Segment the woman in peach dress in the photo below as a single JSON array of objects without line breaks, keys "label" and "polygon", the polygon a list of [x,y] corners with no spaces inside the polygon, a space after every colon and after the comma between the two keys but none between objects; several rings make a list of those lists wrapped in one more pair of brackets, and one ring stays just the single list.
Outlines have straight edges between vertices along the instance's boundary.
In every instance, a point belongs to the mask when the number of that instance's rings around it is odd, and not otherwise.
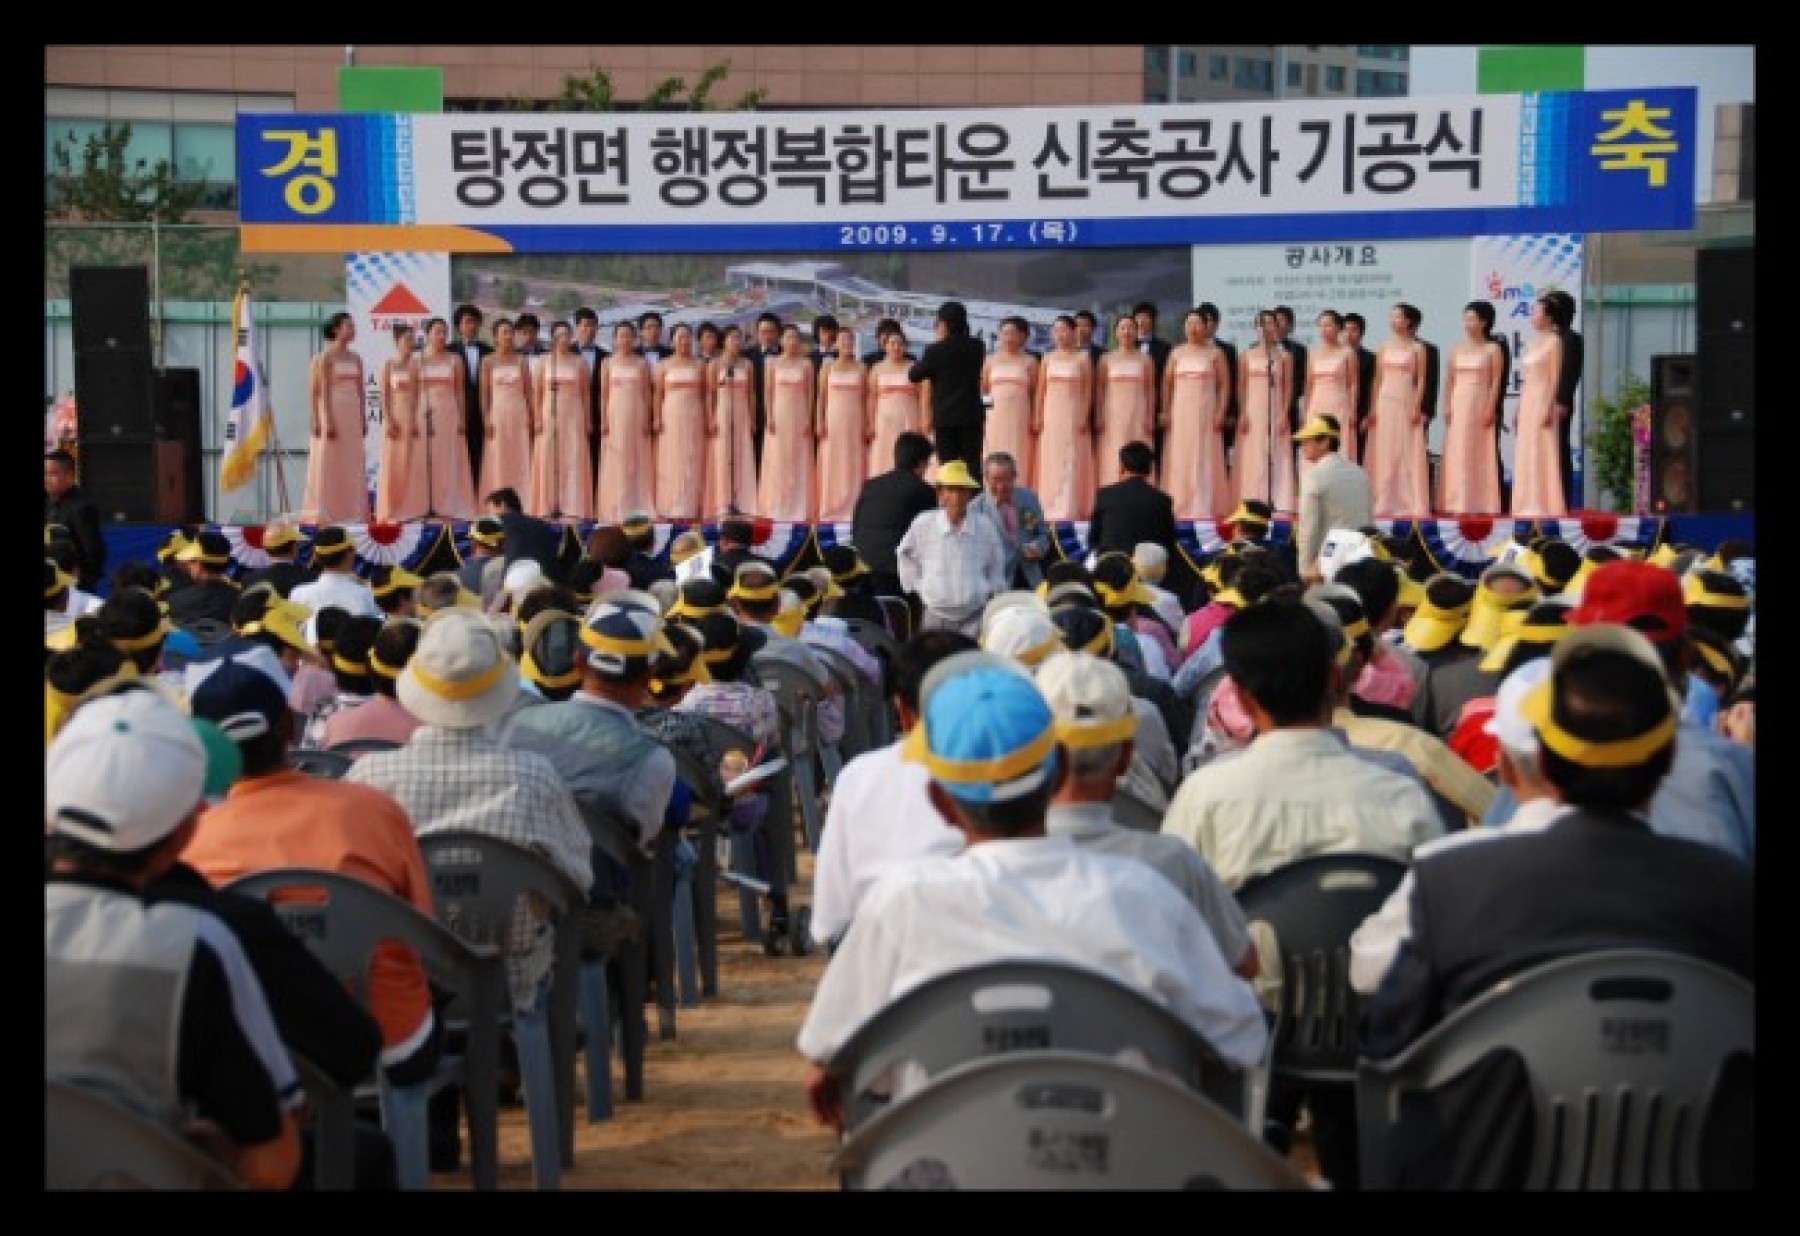
[{"label": "woman in peach dress", "polygon": [[466,441],[465,395],[466,389],[464,358],[449,348],[449,326],[442,318],[431,318],[426,325],[426,345],[420,361],[428,498],[428,506],[436,518],[467,520],[476,517],[476,497]]},{"label": "woman in peach dress", "polygon": [[350,314],[341,311],[330,316],[322,331],[327,346],[313,358],[310,377],[311,431],[303,509],[307,517],[321,524],[365,522],[369,514],[364,455],[364,365],[360,356],[348,348],[355,335],[355,324]]},{"label": "woman in peach dress", "polygon": [[1018,463],[1016,483],[1032,489],[1037,450],[1033,424],[1038,361],[1023,350],[1030,326],[1022,317],[1012,316],[1003,320],[998,331],[998,349],[984,360],[980,392],[990,400],[985,422],[983,453],[1006,452]]},{"label": "woman in peach dress", "polygon": [[1278,341],[1276,317],[1272,311],[1259,311],[1254,321],[1258,342],[1241,352],[1239,360],[1240,419],[1232,468],[1239,501],[1251,498],[1267,502],[1280,514],[1296,512],[1294,458],[1286,411],[1291,406],[1292,356]]},{"label": "woman in peach dress", "polygon": [[1451,351],[1444,414],[1444,429],[1438,509],[1439,513],[1494,515],[1502,512],[1497,456],[1494,447],[1494,417],[1500,394],[1503,360],[1500,345],[1490,337],[1495,315],[1491,303],[1476,299],[1463,309],[1464,340]]},{"label": "woman in peach dress", "polygon": [[1114,335],[1118,347],[1101,355],[1096,371],[1099,429],[1096,459],[1097,482],[1102,487],[1122,479],[1119,449],[1134,441],[1152,444],[1156,397],[1154,360],[1139,350],[1137,323],[1132,315],[1121,315],[1115,320]]},{"label": "woman in peach dress", "polygon": [[855,504],[867,474],[869,431],[867,371],[856,355],[854,330],[842,329],[836,339],[836,358],[820,366],[817,423],[819,497],[817,519],[822,522],[846,522],[852,519]]},{"label": "woman in peach dress", "polygon": [[[1359,394],[1357,357],[1354,349],[1340,342],[1344,319],[1336,311],[1327,309],[1320,313],[1316,322],[1320,342],[1309,350],[1302,410],[1304,418],[1328,415],[1336,418],[1342,431],[1340,451],[1346,459],[1356,463],[1357,424],[1355,411]],[[1308,464],[1302,459],[1299,475],[1305,477]]]},{"label": "woman in peach dress", "polygon": [[816,375],[798,326],[790,323],[782,328],[781,354],[765,363],[765,405],[767,412],[758,514],[777,522],[811,522],[816,506],[813,428]]},{"label": "woman in peach dress", "polygon": [[1390,312],[1391,337],[1378,351],[1367,425],[1367,455],[1364,466],[1370,477],[1375,517],[1382,518],[1426,516],[1430,513],[1429,466],[1427,458],[1423,379],[1428,361],[1424,346],[1415,338],[1422,316],[1416,307],[1400,302]]},{"label": "woman in peach dress", "polygon": [[376,518],[386,523],[420,518],[426,510],[423,449],[419,404],[420,380],[415,331],[410,323],[400,322],[392,327],[396,354],[384,362],[379,376],[384,414],[383,438],[379,456]]},{"label": "woman in peach dress", "polygon": [[653,380],[657,413],[652,423],[656,442],[656,508],[662,520],[694,524],[702,519],[705,494],[707,395],[705,366],[694,353],[695,337],[691,324],[678,323],[669,335],[674,352],[656,365]]},{"label": "woman in peach dress", "polygon": [[1066,314],[1056,317],[1053,327],[1054,348],[1039,363],[1033,432],[1037,435],[1036,487],[1047,521],[1081,521],[1091,517],[1096,492],[1091,415],[1093,374],[1089,352],[1077,344],[1075,318]]},{"label": "woman in peach dress", "polygon": [[868,376],[872,436],[869,442],[867,476],[878,476],[894,468],[894,444],[903,432],[930,433],[924,422],[923,409],[928,407],[929,382],[915,385],[908,376],[911,364],[907,357],[907,338],[901,329],[893,329],[881,340],[885,358],[869,367]]},{"label": "woman in peach dress", "polygon": [[1516,410],[1512,500],[1514,518],[1560,518],[1568,513],[1560,475],[1557,415],[1555,405],[1556,388],[1561,368],[1563,343],[1558,326],[1562,326],[1547,301],[1541,297],[1531,306],[1530,323],[1540,336],[1524,349],[1520,362],[1523,380]]},{"label": "woman in peach dress", "polygon": [[615,325],[613,354],[601,362],[601,399],[600,420],[602,439],[596,490],[596,516],[602,523],[619,524],[631,513],[655,512],[654,486],[655,468],[654,441],[652,434],[652,376],[650,366],[637,351],[637,331],[634,324],[625,320]]},{"label": "woman in peach dress", "polygon": [[715,518],[727,512],[752,513],[757,503],[755,461],[753,445],[754,389],[754,366],[743,354],[743,330],[734,324],[723,331],[720,355],[709,364],[707,387],[713,394],[707,428],[710,456],[706,472],[705,518]]},{"label": "woman in peach dress", "polygon": [[522,496],[531,493],[533,427],[536,419],[534,386],[527,358],[515,349],[516,328],[508,318],[498,318],[493,325],[494,351],[481,358],[478,385],[482,406],[485,438],[479,492],[482,496],[509,487]]},{"label": "woman in peach dress", "polygon": [[573,333],[569,323],[560,320],[551,326],[551,349],[536,365],[534,397],[538,431],[534,439],[528,512],[544,518],[586,520],[593,518],[593,494],[587,441],[590,389],[588,363],[573,349]]},{"label": "woman in peach dress", "polygon": [[1211,322],[1196,308],[1183,317],[1184,342],[1172,350],[1165,365],[1162,399],[1162,425],[1166,432],[1161,478],[1178,519],[1223,519],[1235,503],[1226,466],[1222,431],[1230,382],[1226,354],[1213,342]]}]

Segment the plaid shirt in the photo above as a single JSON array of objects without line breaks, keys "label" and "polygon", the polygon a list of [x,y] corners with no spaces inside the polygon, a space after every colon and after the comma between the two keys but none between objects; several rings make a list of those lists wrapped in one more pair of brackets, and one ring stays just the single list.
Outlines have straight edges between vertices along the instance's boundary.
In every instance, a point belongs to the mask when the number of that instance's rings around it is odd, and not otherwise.
[{"label": "plaid shirt", "polygon": [[720,720],[751,736],[756,743],[768,746],[777,742],[780,728],[779,713],[773,694],[761,686],[745,682],[715,682],[695,684],[676,706],[679,711],[700,713]]},{"label": "plaid shirt", "polygon": [[1005,571],[1005,550],[995,523],[989,518],[965,516],[962,525],[953,525],[942,508],[917,515],[895,552],[901,587],[918,595],[926,610],[956,624],[978,617],[988,600],[1008,587]]},{"label": "plaid shirt", "polygon": [[[448,729],[423,725],[403,748],[359,757],[343,779],[383,789],[403,805],[419,837],[451,830],[465,830],[492,836],[543,855],[585,893],[592,883],[590,834],[568,789],[545,756],[501,747],[479,730]],[[542,906],[532,899],[521,902],[508,943],[508,967],[515,1004],[527,1008],[551,970],[555,944]]]}]

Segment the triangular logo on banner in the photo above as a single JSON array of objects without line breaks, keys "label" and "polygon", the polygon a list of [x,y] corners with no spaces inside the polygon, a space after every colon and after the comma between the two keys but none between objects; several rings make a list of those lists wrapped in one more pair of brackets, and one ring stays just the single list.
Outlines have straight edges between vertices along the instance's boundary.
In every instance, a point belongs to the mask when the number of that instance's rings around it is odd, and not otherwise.
[{"label": "triangular logo on banner", "polygon": [[403,282],[397,282],[369,311],[371,315],[417,316],[429,314],[430,308]]}]

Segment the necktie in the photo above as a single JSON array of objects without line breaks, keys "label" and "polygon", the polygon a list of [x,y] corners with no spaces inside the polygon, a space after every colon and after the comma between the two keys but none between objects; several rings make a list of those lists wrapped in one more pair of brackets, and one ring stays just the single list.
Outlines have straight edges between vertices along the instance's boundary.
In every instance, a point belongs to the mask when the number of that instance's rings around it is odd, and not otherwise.
[{"label": "necktie", "polygon": [[1018,530],[1018,522],[1016,506],[1011,501],[1001,504],[1001,508],[1004,524],[1009,537],[1016,538]]}]

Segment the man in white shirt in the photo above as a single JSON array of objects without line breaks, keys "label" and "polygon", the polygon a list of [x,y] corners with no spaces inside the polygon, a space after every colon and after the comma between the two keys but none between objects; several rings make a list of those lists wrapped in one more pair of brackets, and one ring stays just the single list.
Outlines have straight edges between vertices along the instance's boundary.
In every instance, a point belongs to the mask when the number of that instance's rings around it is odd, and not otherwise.
[{"label": "man in white shirt", "polygon": [[369,585],[355,574],[355,557],[352,543],[345,529],[338,526],[329,526],[318,531],[313,542],[313,558],[321,573],[313,582],[296,586],[290,594],[289,600],[315,613],[328,606],[337,606],[352,615],[367,615],[381,620],[385,617]]},{"label": "man in white shirt", "polygon": [[1339,453],[1341,428],[1335,416],[1321,415],[1311,417],[1293,437],[1300,445],[1303,465],[1299,483],[1298,560],[1302,580],[1310,585],[1325,582],[1318,560],[1326,533],[1335,528],[1359,529],[1373,522],[1372,487],[1366,470]]},{"label": "man in white shirt", "polygon": [[893,698],[902,731],[902,739],[852,759],[841,768],[832,794],[814,867],[811,930],[815,942],[832,949],[848,929],[866,892],[890,865],[918,856],[957,853],[966,848],[962,833],[947,824],[932,805],[928,794],[929,776],[922,765],[901,760],[904,737],[918,722],[920,682],[937,663],[954,654],[975,648],[972,641],[954,631],[923,632],[902,647],[893,667]]},{"label": "man in white shirt", "polygon": [[1091,966],[1154,996],[1204,1036],[1221,1057],[1244,1069],[1259,1062],[1268,1041],[1264,1016],[1248,985],[1232,973],[1206,923],[1166,878],[1140,862],[1086,850],[1069,838],[1045,835],[1046,805],[1067,775],[1067,757],[1057,740],[1054,715],[1032,681],[1013,663],[977,651],[949,657],[930,672],[921,688],[922,718],[902,748],[906,759],[924,761],[932,804],[969,842],[961,854],[930,856],[893,866],[867,893],[817,989],[796,1044],[811,1063],[805,1083],[809,1104],[821,1122],[842,1129],[842,1096],[829,1062],[859,1025],[904,993],[949,970],[1010,958],[1047,958]]},{"label": "man in white shirt", "polygon": [[992,519],[968,518],[970,502],[981,487],[963,461],[954,460],[941,464],[936,482],[940,508],[917,515],[895,551],[901,588],[919,596],[924,610],[920,629],[950,629],[978,639],[982,609],[991,597],[1007,588],[1005,548]]},{"label": "man in white shirt", "polygon": [[[1499,826],[1467,828],[1422,845],[1414,855],[1419,858],[1457,846],[1545,828],[1566,809],[1555,786],[1544,777],[1539,760],[1539,744],[1534,727],[1519,708],[1526,695],[1551,674],[1551,658],[1542,657],[1520,666],[1501,683],[1493,716],[1486,722],[1486,730],[1499,740],[1499,780],[1512,791],[1520,806],[1508,822]],[[1410,871],[1378,912],[1366,919],[1350,938],[1350,985],[1362,995],[1373,995],[1402,944],[1411,934],[1411,906],[1414,881]]]}]

